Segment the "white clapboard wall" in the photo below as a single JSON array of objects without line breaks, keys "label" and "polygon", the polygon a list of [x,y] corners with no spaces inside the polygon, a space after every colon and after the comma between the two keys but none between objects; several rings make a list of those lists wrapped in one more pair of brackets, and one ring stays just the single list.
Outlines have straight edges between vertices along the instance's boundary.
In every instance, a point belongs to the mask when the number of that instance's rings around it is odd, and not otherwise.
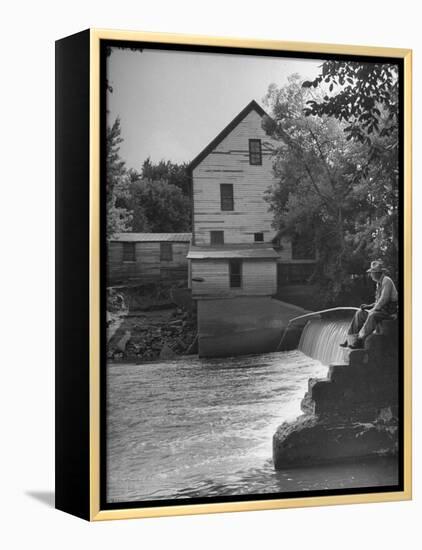
[{"label": "white clapboard wall", "polygon": [[229,260],[210,260],[192,261],[191,265],[192,273],[192,296],[197,298],[204,297],[230,297],[250,295],[261,296],[274,294],[277,290],[276,285],[276,262],[273,260],[242,260],[242,283],[240,288],[230,288],[229,283]]},{"label": "white clapboard wall", "polygon": [[[275,235],[275,231],[271,225],[273,216],[268,210],[268,204],[264,199],[265,190],[273,183],[272,162],[270,141],[262,127],[262,116],[253,109],[245,117],[193,170],[193,196],[195,245],[210,245],[210,230],[224,230],[224,243],[254,243],[254,233],[264,232],[264,242],[270,242]],[[224,183],[233,184],[234,211],[221,211],[220,194],[220,186]],[[262,165],[249,165],[249,139],[262,139]]]}]

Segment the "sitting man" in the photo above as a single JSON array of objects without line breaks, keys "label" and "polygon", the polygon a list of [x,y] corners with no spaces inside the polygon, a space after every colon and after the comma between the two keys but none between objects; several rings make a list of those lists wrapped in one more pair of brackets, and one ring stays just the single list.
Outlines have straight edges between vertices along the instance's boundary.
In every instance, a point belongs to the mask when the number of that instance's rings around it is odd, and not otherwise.
[{"label": "sitting man", "polygon": [[396,288],[392,279],[385,274],[386,270],[383,266],[382,261],[373,261],[370,268],[367,271],[376,284],[375,303],[369,305],[362,304],[353,319],[349,328],[347,340],[339,346],[344,347],[349,347],[353,349],[363,348],[365,339],[368,336],[375,330],[377,322],[390,318],[391,315],[397,313],[398,307],[398,293]]}]

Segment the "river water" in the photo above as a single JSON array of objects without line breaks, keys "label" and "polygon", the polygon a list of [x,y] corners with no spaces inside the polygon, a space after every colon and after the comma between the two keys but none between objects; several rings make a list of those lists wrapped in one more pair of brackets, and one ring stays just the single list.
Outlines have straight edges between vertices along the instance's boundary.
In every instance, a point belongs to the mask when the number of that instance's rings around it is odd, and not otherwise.
[{"label": "river water", "polygon": [[272,463],[272,437],[278,425],[299,415],[300,405],[310,377],[324,377],[328,367],[296,350],[292,351],[219,359],[200,359],[188,356],[177,360],[137,365],[108,364],[107,390],[107,502],[115,502],[255,494],[387,485],[397,484],[397,466],[394,460],[384,459],[373,462],[311,468],[276,472]]}]

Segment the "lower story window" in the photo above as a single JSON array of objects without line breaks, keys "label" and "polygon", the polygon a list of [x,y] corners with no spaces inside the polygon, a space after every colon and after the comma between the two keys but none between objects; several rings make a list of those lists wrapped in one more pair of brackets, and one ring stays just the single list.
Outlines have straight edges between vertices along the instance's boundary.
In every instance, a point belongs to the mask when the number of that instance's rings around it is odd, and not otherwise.
[{"label": "lower story window", "polygon": [[165,242],[161,242],[160,245],[160,260],[163,261],[172,261],[173,259],[173,254],[172,243]]},{"label": "lower story window", "polygon": [[230,260],[229,263],[230,288],[241,288],[242,284],[242,260]]},{"label": "lower story window", "polygon": [[135,243],[133,242],[123,242],[123,257],[122,255],[123,262],[134,262],[136,258],[135,257]]}]

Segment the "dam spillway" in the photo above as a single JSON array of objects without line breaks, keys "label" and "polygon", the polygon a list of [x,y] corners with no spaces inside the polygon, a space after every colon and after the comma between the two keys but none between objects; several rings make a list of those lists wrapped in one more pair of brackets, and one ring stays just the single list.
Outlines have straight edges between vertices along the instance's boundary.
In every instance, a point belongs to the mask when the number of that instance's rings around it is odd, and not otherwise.
[{"label": "dam spillway", "polygon": [[367,337],[364,349],[343,349],[338,346],[346,337],[348,322],[344,320],[315,319],[307,323],[303,329],[298,347],[307,355],[321,361],[329,367],[327,376],[322,378],[309,378],[308,387],[301,404],[302,414],[293,421],[286,421],[278,427],[273,438],[273,459],[275,468],[279,470],[294,467],[306,467],[318,464],[338,464],[344,461],[374,459],[397,456],[399,445],[399,378],[400,372],[398,355],[399,345],[397,320],[383,321],[382,335],[374,333]]},{"label": "dam spillway", "polygon": [[344,362],[345,350],[339,346],[346,339],[348,328],[350,323],[350,319],[314,319],[307,322],[302,332],[298,347],[301,352],[310,357],[319,361],[325,365]]}]

